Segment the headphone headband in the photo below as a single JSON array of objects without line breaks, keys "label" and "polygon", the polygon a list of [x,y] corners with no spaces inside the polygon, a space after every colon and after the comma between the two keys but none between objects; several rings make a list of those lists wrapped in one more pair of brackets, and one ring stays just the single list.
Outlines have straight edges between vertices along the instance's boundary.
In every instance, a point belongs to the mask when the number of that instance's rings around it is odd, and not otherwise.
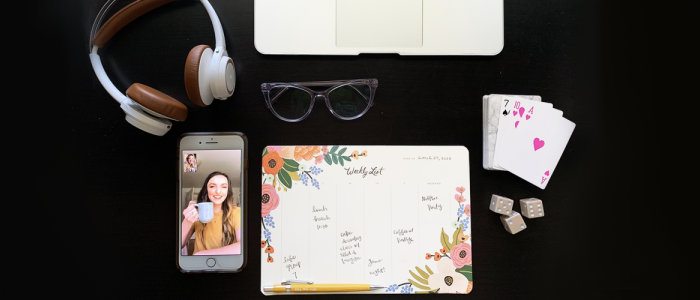
[{"label": "headphone headband", "polygon": [[[125,26],[142,15],[156,8],[168,3],[175,1],[176,0],[136,0],[136,1],[126,6],[116,13],[108,20],[104,24],[94,36],[91,40],[92,44],[96,45],[101,49],[107,41],[115,34]],[[117,2],[116,0],[112,0],[111,3]]]},{"label": "headphone headband", "polygon": [[[174,0],[137,0],[123,8],[115,14],[101,26],[97,32],[95,31],[104,16],[117,0],[111,0],[106,3],[98,14],[93,26],[91,34],[91,45],[95,45],[102,48],[112,36],[124,27],[139,17],[152,10],[165,4],[176,1]],[[219,18],[208,0],[200,0],[204,6],[212,22],[215,34],[216,47],[220,46],[225,47],[223,31]]]}]

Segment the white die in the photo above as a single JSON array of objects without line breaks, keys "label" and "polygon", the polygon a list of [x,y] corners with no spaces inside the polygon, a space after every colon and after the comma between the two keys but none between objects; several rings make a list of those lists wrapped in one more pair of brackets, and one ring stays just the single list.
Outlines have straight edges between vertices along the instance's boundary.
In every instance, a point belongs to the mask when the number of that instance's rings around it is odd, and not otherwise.
[{"label": "white die", "polygon": [[504,215],[510,215],[513,210],[514,201],[511,199],[497,195],[493,194],[491,198],[489,209],[494,212]]},{"label": "white die", "polygon": [[506,230],[507,231],[512,234],[515,234],[527,228],[525,224],[524,220],[520,214],[516,211],[512,211],[511,215],[505,215],[500,217],[501,220]]},{"label": "white die", "polygon": [[530,218],[538,218],[544,216],[544,211],[542,201],[536,198],[527,198],[520,200],[520,208],[523,216]]}]

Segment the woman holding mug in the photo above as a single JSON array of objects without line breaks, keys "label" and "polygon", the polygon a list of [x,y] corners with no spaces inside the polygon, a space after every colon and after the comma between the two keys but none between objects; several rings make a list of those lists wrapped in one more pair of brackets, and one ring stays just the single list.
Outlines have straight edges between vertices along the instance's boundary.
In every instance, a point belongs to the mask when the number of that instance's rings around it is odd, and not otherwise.
[{"label": "woman holding mug", "polygon": [[[193,233],[195,237],[194,255],[221,255],[240,254],[240,240],[241,236],[240,225],[241,209],[234,204],[234,198],[230,180],[227,174],[216,171],[207,176],[196,202],[190,201],[188,206],[183,212],[184,219],[182,223],[182,249],[186,246]],[[198,208],[194,205],[202,202],[213,202],[213,219],[205,223],[200,222]]]},{"label": "woman holding mug", "polygon": [[186,158],[186,160],[184,164],[184,172],[196,172],[197,167],[196,158],[194,155],[195,154],[188,154]]}]

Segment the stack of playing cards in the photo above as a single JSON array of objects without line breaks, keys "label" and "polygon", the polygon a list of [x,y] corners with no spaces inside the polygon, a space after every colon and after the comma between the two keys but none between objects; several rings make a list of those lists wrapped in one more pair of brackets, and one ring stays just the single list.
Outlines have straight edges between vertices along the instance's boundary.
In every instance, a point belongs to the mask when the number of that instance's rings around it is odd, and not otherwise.
[{"label": "stack of playing cards", "polygon": [[562,111],[553,108],[551,103],[542,102],[540,96],[509,95],[493,94],[483,96],[483,167],[488,170],[506,170],[543,189],[546,187],[575,127],[574,123],[563,117]]}]

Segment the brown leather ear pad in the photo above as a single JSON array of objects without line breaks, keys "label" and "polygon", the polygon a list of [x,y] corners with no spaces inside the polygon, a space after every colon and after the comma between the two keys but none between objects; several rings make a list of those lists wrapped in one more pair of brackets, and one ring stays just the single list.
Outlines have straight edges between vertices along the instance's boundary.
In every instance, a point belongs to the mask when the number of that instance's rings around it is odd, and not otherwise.
[{"label": "brown leather ear pad", "polygon": [[210,49],[210,47],[206,45],[198,45],[193,48],[189,53],[187,57],[184,74],[185,86],[189,99],[195,104],[202,107],[208,106],[202,101],[200,94],[199,83],[199,66],[200,60],[202,55],[206,49]]},{"label": "brown leather ear pad", "polygon": [[115,14],[107,21],[104,24],[95,35],[92,41],[92,43],[100,48],[102,48],[107,41],[117,32],[132,21],[146,13],[162,5],[175,1],[176,0],[138,0],[126,6]]},{"label": "brown leather ear pad", "polygon": [[159,91],[145,85],[138,83],[134,83],[127,89],[126,93],[129,98],[141,105],[157,113],[178,121],[183,121],[187,118],[188,110],[185,105],[171,97]]}]

